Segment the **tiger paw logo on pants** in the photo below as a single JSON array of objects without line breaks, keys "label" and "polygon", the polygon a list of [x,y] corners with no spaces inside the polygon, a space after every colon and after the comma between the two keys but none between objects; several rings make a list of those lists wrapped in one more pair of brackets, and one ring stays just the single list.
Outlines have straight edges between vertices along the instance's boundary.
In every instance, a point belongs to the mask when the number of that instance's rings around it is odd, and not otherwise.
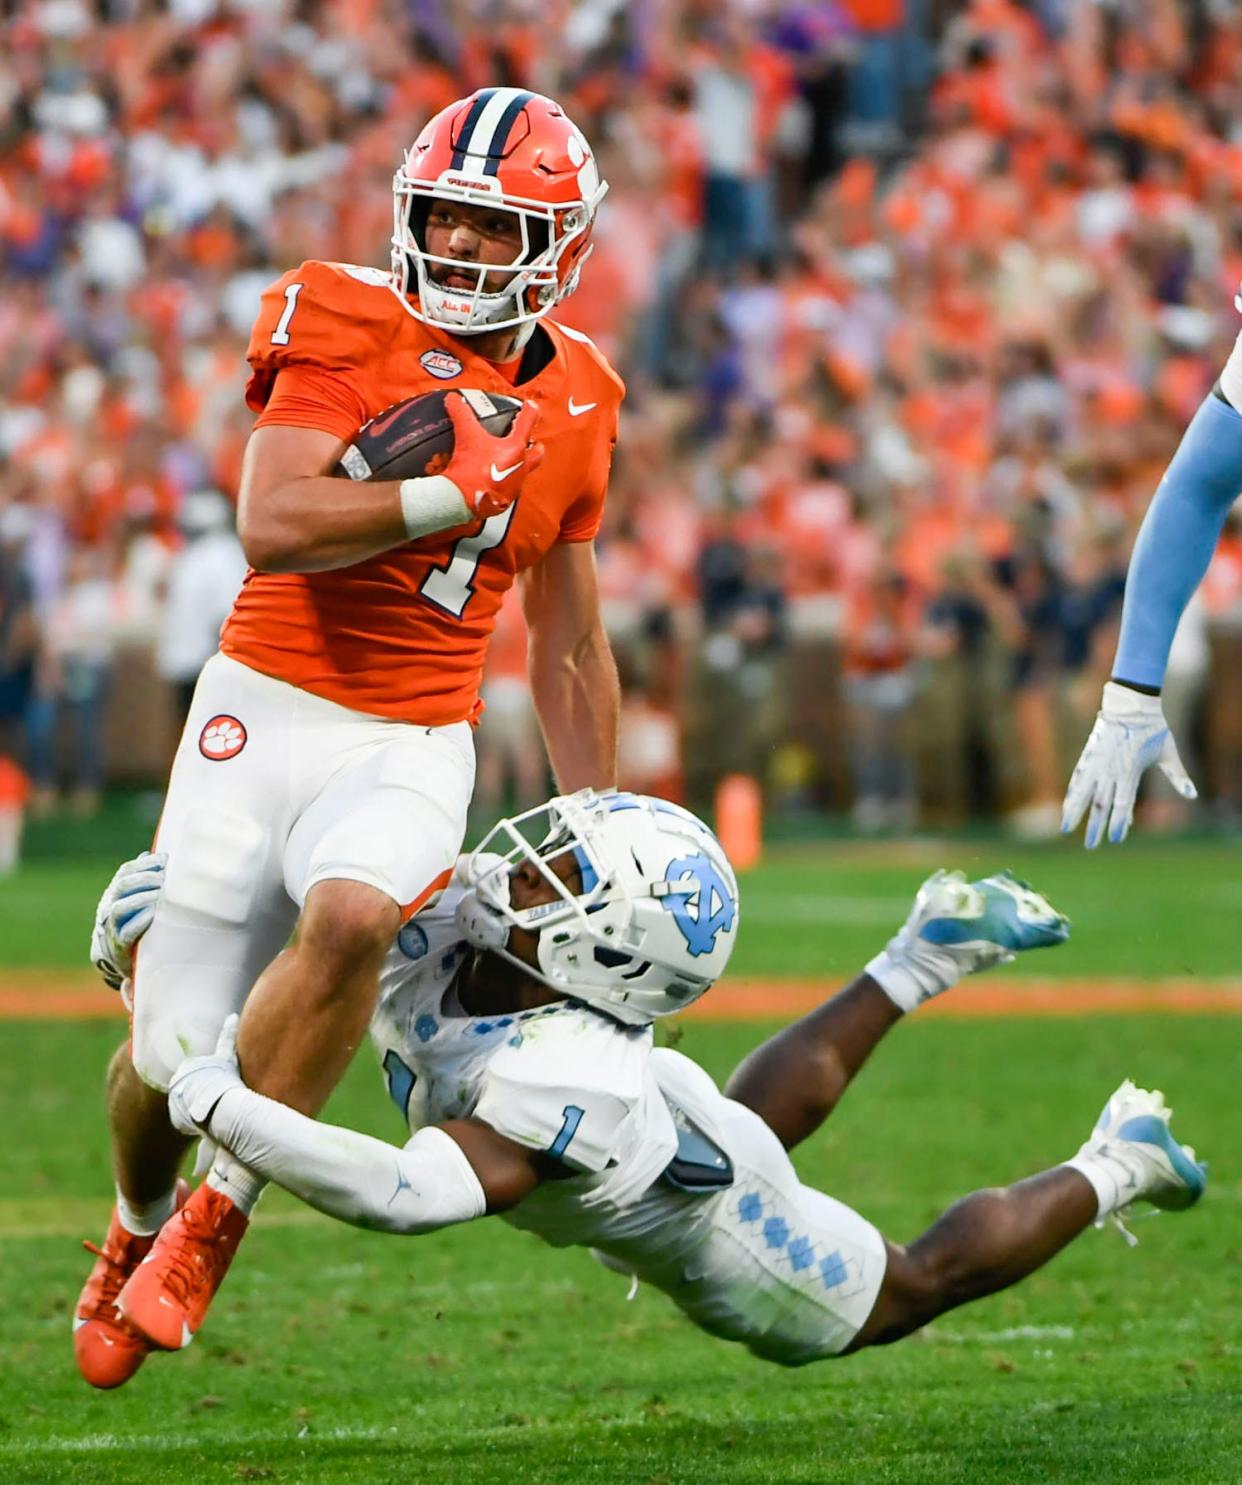
[{"label": "tiger paw logo on pants", "polygon": [[236,717],[226,714],[220,714],[210,719],[203,728],[199,738],[199,752],[211,761],[222,761],[236,756],[243,748],[247,740],[246,728]]}]

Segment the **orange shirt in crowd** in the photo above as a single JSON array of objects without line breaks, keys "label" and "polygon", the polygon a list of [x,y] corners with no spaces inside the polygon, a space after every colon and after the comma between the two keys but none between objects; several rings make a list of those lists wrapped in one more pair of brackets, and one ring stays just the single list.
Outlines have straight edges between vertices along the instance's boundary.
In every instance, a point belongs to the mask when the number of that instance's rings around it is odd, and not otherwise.
[{"label": "orange shirt in crowd", "polygon": [[348,441],[364,423],[399,400],[433,391],[464,387],[535,400],[541,411],[536,433],[545,446],[545,458],[509,511],[395,548],[345,569],[311,574],[249,572],[222,633],[222,650],[245,665],[358,711],[426,725],[441,725],[475,717],[484,656],[501,602],[518,572],[538,562],[556,542],[590,541],[599,529],[623,385],[596,348],[581,336],[543,320],[553,353],[548,365],[515,388],[502,370],[471,351],[469,342],[418,322],[403,308],[386,275],[377,270],[311,261],[288,273],[265,293],[247,354],[252,370],[246,396],[260,423],[319,429]]}]

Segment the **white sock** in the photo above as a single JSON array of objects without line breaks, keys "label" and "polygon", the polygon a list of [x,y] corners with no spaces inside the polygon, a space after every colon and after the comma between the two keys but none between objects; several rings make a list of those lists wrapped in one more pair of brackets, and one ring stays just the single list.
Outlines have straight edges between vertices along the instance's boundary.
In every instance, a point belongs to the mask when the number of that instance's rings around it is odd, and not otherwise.
[{"label": "white sock", "polygon": [[119,1220],[126,1231],[134,1235],[154,1236],[173,1214],[176,1207],[176,1192],[175,1184],[166,1194],[148,1203],[132,1203],[124,1196],[118,1185],[116,1203]]},{"label": "white sock", "polygon": [[1131,1167],[1113,1156],[1097,1151],[1082,1151],[1063,1164],[1077,1171],[1090,1183],[1097,1197],[1098,1209],[1097,1216],[1101,1220],[1130,1203],[1142,1194],[1142,1186]]},{"label": "white sock", "polygon": [[227,1196],[245,1215],[249,1216],[268,1182],[240,1162],[228,1151],[219,1148],[206,1179],[206,1185]]},{"label": "white sock", "polygon": [[865,965],[865,971],[903,1013],[910,1013],[925,1001],[949,989],[957,982],[960,972],[952,959],[946,954],[926,945],[913,950],[900,947],[895,940]]}]

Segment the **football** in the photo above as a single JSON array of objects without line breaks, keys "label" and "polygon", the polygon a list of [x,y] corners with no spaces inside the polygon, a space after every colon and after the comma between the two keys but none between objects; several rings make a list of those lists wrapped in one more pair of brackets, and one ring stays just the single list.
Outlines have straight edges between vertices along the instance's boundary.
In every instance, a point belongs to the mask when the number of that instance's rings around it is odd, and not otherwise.
[{"label": "football", "polygon": [[433,391],[403,400],[383,410],[361,428],[339,462],[337,473],[354,480],[398,480],[438,474],[447,465],[454,448],[453,426],[445,403],[449,390],[459,391],[489,434],[504,435],[523,405],[521,399],[473,389],[447,389]]}]

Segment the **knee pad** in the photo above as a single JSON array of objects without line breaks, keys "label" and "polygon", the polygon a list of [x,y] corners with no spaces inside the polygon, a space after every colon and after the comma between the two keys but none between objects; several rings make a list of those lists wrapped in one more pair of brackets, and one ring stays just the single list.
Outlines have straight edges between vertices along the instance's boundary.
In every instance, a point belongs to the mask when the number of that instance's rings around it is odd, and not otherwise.
[{"label": "knee pad", "polygon": [[156,917],[174,907],[221,926],[240,926],[248,922],[262,876],[269,838],[268,828],[251,818],[218,809],[197,808],[188,811],[175,837],[162,846],[169,854],[163,891]]},{"label": "knee pad", "polygon": [[[210,1054],[214,1050],[223,1021],[232,1007],[221,1010],[214,999],[199,1001],[192,983],[187,985],[185,972],[193,967],[172,964],[157,969],[149,1015],[135,1014],[131,1043],[131,1059],[135,1070],[144,1083],[161,1092],[166,1091],[176,1069],[185,1058]],[[166,993],[175,986],[176,995]]]},{"label": "knee pad", "polygon": [[225,811],[198,808],[190,811],[161,840],[169,854],[164,887],[151,928],[139,946],[135,970],[132,1045],[132,1063],[142,1080],[158,1090],[165,1090],[176,1068],[184,1058],[212,1052],[223,1020],[243,1003],[258,968],[249,949],[250,925],[262,885],[269,831],[254,820]]}]

